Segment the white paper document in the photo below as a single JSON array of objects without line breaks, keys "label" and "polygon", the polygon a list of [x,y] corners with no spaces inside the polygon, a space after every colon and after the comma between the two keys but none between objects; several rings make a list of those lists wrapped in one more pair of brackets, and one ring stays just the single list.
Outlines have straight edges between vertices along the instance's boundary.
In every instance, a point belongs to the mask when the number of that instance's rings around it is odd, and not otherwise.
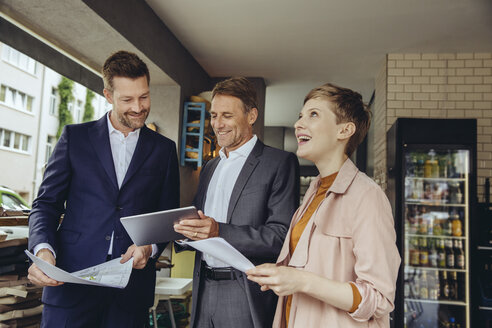
[{"label": "white paper document", "polygon": [[26,250],[24,251],[32,261],[49,277],[55,280],[62,282],[109,287],[124,289],[128,283],[132,270],[133,262],[133,258],[122,264],[120,263],[121,257],[107,262],[75,272],[69,273],[45,261]]},{"label": "white paper document", "polygon": [[244,272],[254,267],[253,263],[252,263],[242,254],[225,240],[219,237],[214,237],[216,238],[212,238],[196,241],[187,241],[182,240],[176,242],[181,245],[188,245],[225,263],[231,266],[240,271]]}]

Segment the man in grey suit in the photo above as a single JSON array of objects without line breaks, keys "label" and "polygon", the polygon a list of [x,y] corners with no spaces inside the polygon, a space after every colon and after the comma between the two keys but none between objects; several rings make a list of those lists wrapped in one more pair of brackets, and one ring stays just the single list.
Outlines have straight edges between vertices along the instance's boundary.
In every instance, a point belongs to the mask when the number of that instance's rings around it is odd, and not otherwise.
[{"label": "man in grey suit", "polygon": [[[175,226],[175,230],[190,239],[199,240],[214,237],[222,237],[255,264],[275,261],[281,249],[293,214],[299,203],[299,164],[294,154],[266,146],[253,134],[252,129],[258,114],[255,89],[250,81],[242,77],[235,77],[218,83],[213,90],[211,112],[211,123],[221,148],[220,156],[208,162],[201,172],[200,181],[194,203],[199,210],[200,219],[184,220]],[[195,259],[191,324],[191,328],[271,327],[277,299],[273,292],[262,293],[259,286],[247,280],[245,274],[232,268],[212,257],[197,252]]]}]

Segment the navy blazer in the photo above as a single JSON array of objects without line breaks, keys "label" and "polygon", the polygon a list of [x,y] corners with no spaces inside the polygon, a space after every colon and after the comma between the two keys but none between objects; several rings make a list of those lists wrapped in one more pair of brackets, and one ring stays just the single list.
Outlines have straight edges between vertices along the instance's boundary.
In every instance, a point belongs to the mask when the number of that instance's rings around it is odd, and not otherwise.
[{"label": "navy blazer", "polygon": [[[145,127],[141,128],[136,148],[121,188],[118,188],[110,144],[107,122],[107,114],[97,121],[66,126],[49,160],[38,195],[33,204],[29,219],[29,249],[40,243],[48,243],[55,247],[57,266],[69,272],[73,272],[104,262],[107,256],[112,232],[114,232],[112,253],[115,258],[126,252],[127,248],[133,243],[120,222],[120,217],[145,213],[179,207],[179,174],[175,142]],[[155,284],[155,262],[151,259],[143,270],[133,270],[129,284],[121,293],[120,301],[129,306],[147,307],[152,304]],[[43,302],[53,305],[68,307],[74,305],[84,294],[87,286],[65,284],[58,287],[45,287],[43,294]],[[158,245],[160,255],[165,244]],[[60,225],[60,217],[64,212],[64,217]]]},{"label": "navy blazer", "polygon": [[[258,140],[243,166],[234,186],[229,203],[227,215],[227,223],[219,223],[219,236],[226,240],[256,265],[264,263],[275,263],[281,249],[293,215],[299,204],[299,164],[297,158],[294,154],[267,146]],[[271,327],[277,301],[277,297],[272,291],[262,292],[258,284],[248,280],[245,274],[237,271],[238,280],[244,287],[250,308],[253,322],[255,328],[262,328]],[[199,185],[194,201],[196,207],[203,210],[210,181],[221,158],[217,157],[206,164],[201,173]],[[194,327],[200,283],[201,252],[196,253],[194,270],[192,308],[190,327]]]}]

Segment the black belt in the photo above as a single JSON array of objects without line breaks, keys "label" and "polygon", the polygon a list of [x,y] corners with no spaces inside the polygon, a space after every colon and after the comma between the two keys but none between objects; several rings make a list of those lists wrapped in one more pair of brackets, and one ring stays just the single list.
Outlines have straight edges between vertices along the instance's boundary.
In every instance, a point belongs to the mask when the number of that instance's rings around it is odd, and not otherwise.
[{"label": "black belt", "polygon": [[221,268],[213,268],[208,266],[203,263],[202,262],[201,272],[202,276],[208,279],[213,280],[233,280],[237,279],[236,273],[235,273],[234,269],[229,267]]}]

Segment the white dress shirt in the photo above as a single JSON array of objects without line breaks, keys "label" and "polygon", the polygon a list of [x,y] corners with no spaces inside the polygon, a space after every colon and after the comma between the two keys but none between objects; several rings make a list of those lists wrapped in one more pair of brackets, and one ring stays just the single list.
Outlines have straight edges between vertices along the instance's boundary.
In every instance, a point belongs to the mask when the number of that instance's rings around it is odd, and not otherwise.
[{"label": "white dress shirt", "polygon": [[[123,133],[114,128],[110,120],[111,110],[107,115],[107,120],[110,143],[113,160],[117,179],[118,187],[121,188],[121,186],[131,161],[139,138],[140,129],[136,129],[135,131],[131,132],[125,137]],[[33,250],[35,255],[36,253],[43,248],[47,248],[56,256],[52,246],[46,243],[41,243],[36,245]],[[108,255],[112,255],[112,250],[114,234],[113,231],[111,238],[110,247],[109,245]],[[152,257],[157,253],[157,246],[152,244]]]},{"label": "white dress shirt", "polygon": [[[204,208],[204,214],[212,218],[221,223],[227,223],[227,213],[232,192],[238,177],[244,165],[247,158],[253,149],[258,139],[255,134],[249,141],[234,151],[230,151],[228,157],[224,154],[224,149],[219,150],[219,154],[221,159],[218,164],[215,170],[208,186]],[[203,254],[203,258],[210,267],[227,267],[228,265],[209,255]]]}]

